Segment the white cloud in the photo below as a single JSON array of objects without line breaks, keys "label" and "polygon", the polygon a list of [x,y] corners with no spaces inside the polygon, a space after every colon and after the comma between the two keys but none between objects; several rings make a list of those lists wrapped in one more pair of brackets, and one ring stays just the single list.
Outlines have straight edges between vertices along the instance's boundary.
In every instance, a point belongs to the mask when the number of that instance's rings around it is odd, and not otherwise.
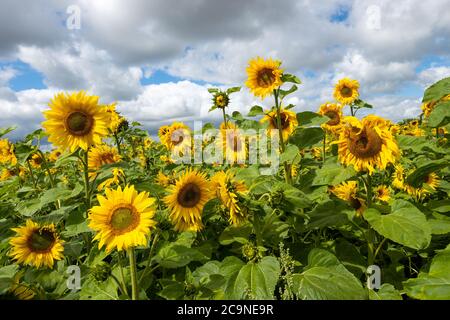
[{"label": "white cloud", "polygon": [[432,67],[424,70],[419,73],[418,78],[419,83],[425,88],[429,86],[437,81],[447,77],[450,77],[450,67],[440,66],[442,67]]}]

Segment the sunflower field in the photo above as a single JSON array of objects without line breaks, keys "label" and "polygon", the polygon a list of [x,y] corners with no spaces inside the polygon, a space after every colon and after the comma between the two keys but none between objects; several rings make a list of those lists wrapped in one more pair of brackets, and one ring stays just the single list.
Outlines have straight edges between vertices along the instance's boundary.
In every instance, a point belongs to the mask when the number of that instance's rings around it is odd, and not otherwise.
[{"label": "sunflower field", "polygon": [[[49,102],[41,128],[18,141],[7,139],[13,128],[0,129],[0,295],[1,299],[162,300],[232,299],[259,300],[364,299],[381,300],[450,299],[450,199],[449,167],[450,77],[440,80],[424,91],[421,116],[395,123],[376,115],[376,107],[362,100],[358,80],[343,78],[332,88],[334,100],[316,107],[316,111],[294,112],[294,105],[284,103],[284,99],[301,87],[301,79],[283,70],[280,61],[258,57],[249,61],[245,85],[258,99],[273,107],[249,106],[246,113],[228,113],[234,95],[241,87],[211,88],[211,112],[219,113],[224,120],[219,126],[208,123],[196,131],[181,121],[160,127],[156,140],[137,122],[128,121],[116,109],[116,104],[103,105],[98,97],[85,92],[59,93]],[[202,151],[209,148],[218,151],[211,162]],[[257,150],[265,149],[271,155],[264,158]]]}]

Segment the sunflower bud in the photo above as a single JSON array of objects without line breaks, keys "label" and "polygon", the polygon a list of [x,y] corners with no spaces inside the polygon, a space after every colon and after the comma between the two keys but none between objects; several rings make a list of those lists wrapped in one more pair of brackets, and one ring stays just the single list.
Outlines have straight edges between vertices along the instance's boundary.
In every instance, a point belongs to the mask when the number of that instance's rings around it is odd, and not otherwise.
[{"label": "sunflower bud", "polygon": [[101,282],[105,281],[110,275],[111,273],[111,266],[107,263],[102,261],[98,264],[94,266],[91,270],[94,277],[96,281]]}]

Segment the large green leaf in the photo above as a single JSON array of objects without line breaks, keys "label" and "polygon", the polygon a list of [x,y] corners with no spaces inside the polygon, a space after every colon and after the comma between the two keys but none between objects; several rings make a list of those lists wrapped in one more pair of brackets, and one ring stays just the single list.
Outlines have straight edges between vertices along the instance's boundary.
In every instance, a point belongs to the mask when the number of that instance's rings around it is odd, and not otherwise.
[{"label": "large green leaf", "polygon": [[340,165],[336,164],[326,164],[321,168],[316,171],[316,176],[311,184],[314,186],[325,185],[329,185],[334,186],[356,175],[356,173],[352,166],[344,168]]},{"label": "large green leaf", "polygon": [[274,257],[266,256],[256,263],[251,261],[243,266],[238,262],[233,269],[234,273],[229,276],[231,276],[227,284],[225,292],[225,298],[230,299],[274,299],[274,293],[276,284],[280,274],[280,266],[278,260]]},{"label": "large green leaf", "polygon": [[9,266],[1,267],[0,270],[0,294],[2,294],[8,290],[13,282],[13,279],[17,271],[18,267],[17,265],[7,265]]},{"label": "large green leaf", "polygon": [[396,290],[394,286],[391,284],[386,283],[381,285],[380,289],[378,291],[370,290],[369,291],[369,296],[370,300],[402,300],[402,298],[398,290]]},{"label": "large green leaf", "polygon": [[431,229],[424,214],[413,205],[407,201],[403,200],[395,200],[392,207],[392,213],[383,216],[378,210],[372,208],[368,209],[364,212],[364,217],[375,230],[386,238],[398,243],[414,249],[424,249],[430,244],[431,238]]},{"label": "large green leaf", "polygon": [[305,111],[296,114],[297,119],[299,127],[300,126],[318,126],[329,121],[329,118],[321,115],[317,113],[309,111]]},{"label": "large green leaf", "polygon": [[329,200],[322,203],[320,203],[311,211],[308,214],[311,218],[308,225],[309,228],[319,228],[336,226],[340,226],[349,223],[349,217],[354,214],[354,210],[348,207],[344,202],[337,200]]},{"label": "large green leaf", "polygon": [[420,299],[445,300],[450,299],[450,249],[448,246],[446,249],[438,253],[433,259],[428,273],[424,272],[420,272],[417,278],[407,280],[404,284],[404,288],[409,296],[413,298]]},{"label": "large green leaf", "polygon": [[447,77],[435,83],[425,90],[424,95],[422,102],[438,101],[439,100],[443,97],[448,94],[450,94],[450,77]]},{"label": "large green leaf", "polygon": [[449,163],[446,161],[431,161],[427,163],[416,169],[413,173],[408,176],[406,181],[408,185],[410,185],[417,188],[422,186],[422,184],[425,180],[426,177],[431,173],[442,169],[449,166]]},{"label": "large green leaf", "polygon": [[312,146],[322,140],[324,136],[324,133],[322,129],[317,127],[303,128],[298,127],[292,135],[289,140],[289,142],[295,145],[301,149]]},{"label": "large green leaf", "polygon": [[367,290],[363,288],[361,282],[350,272],[344,267],[334,255],[327,251],[322,249],[312,249],[308,256],[308,265],[302,273],[293,275],[293,288],[295,293],[300,299],[307,300],[360,300],[368,298]]},{"label": "large green leaf", "polygon": [[446,102],[441,102],[436,105],[433,110],[429,115],[427,124],[431,127],[438,127],[443,126],[449,123],[450,121],[450,101],[444,101]]}]

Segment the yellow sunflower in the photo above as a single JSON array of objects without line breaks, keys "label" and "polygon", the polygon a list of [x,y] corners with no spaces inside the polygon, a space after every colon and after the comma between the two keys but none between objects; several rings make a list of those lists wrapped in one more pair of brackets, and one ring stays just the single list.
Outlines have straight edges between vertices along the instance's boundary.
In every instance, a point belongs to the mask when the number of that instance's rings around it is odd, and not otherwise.
[{"label": "yellow sunflower", "polygon": [[347,181],[349,182],[344,182],[336,186],[331,188],[331,192],[337,197],[345,201],[349,202],[350,206],[356,210],[358,216],[361,216],[364,211],[366,207],[365,201],[357,196],[358,184],[356,181]]},{"label": "yellow sunflower", "polygon": [[229,211],[229,220],[233,225],[237,226],[243,223],[247,218],[245,214],[241,209],[239,205],[239,200],[238,195],[243,194],[249,192],[244,182],[235,179],[235,175],[230,171],[225,172],[223,171],[218,171],[211,179],[212,189],[216,191],[216,196],[221,202]]},{"label": "yellow sunflower", "polygon": [[167,149],[178,155],[179,153],[183,153],[187,150],[191,148],[192,142],[191,132],[188,126],[183,123],[179,122],[174,122],[169,128],[169,130],[166,136],[165,142]]},{"label": "yellow sunflower", "polygon": [[79,147],[86,150],[91,146],[101,144],[101,139],[108,134],[110,116],[104,107],[99,106],[97,96],[90,96],[81,91],[81,92],[70,94],[59,93],[53,98],[49,104],[50,110],[44,111],[44,115],[47,120],[41,124],[49,135],[49,141],[63,150],[70,149],[71,153]]},{"label": "yellow sunflower", "polygon": [[117,132],[120,125],[123,119],[117,112],[116,109],[116,103],[112,103],[112,104],[103,106],[108,114],[109,116],[108,125],[108,129],[113,133]]},{"label": "yellow sunflower", "polygon": [[228,94],[225,92],[220,91],[216,93],[213,98],[213,104],[218,108],[224,109],[225,108],[228,106],[230,100]]},{"label": "yellow sunflower", "polygon": [[166,125],[162,126],[161,126],[158,131],[158,135],[160,140],[163,145],[167,145],[167,141],[168,134],[170,130],[170,126]]},{"label": "yellow sunflower", "polygon": [[156,183],[157,183],[162,186],[165,187],[169,186],[171,183],[171,178],[163,173],[162,171],[159,171],[156,178]]},{"label": "yellow sunflower", "polygon": [[221,123],[219,127],[220,130],[233,129],[237,129],[237,127],[233,122],[229,121],[225,122],[227,123],[223,122]]},{"label": "yellow sunflower", "polygon": [[339,102],[344,105],[349,105],[353,103],[357,98],[358,100],[359,94],[358,90],[359,88],[359,82],[356,80],[351,79],[347,78],[342,78],[344,79],[339,80],[334,89],[334,98]]},{"label": "yellow sunflower", "polygon": [[123,189],[119,186],[116,190],[105,188],[106,197],[100,195],[96,195],[100,205],[91,207],[89,217],[89,227],[98,233],[93,240],[99,240],[99,249],[106,245],[106,251],[109,252],[115,248],[119,251],[138,246],[146,246],[151,229],[157,224],[153,219],[155,212],[152,206],[155,202],[155,198],[150,198],[147,192],[138,193],[133,186],[127,186]]},{"label": "yellow sunflower", "polygon": [[382,118],[374,115],[369,115],[360,122],[356,117],[345,117],[342,131],[340,133],[339,140],[334,143],[338,143],[338,152],[339,160],[345,165],[353,165],[357,171],[368,171],[371,175],[376,168],[384,170],[390,162],[394,164],[400,156],[400,151],[397,144],[390,131],[386,121]]},{"label": "yellow sunflower", "polygon": [[55,228],[54,224],[44,225],[40,226],[40,225],[28,219],[25,226],[11,229],[16,232],[16,236],[11,238],[9,242],[12,247],[9,255],[19,263],[32,266],[39,268],[42,266],[53,267],[55,260],[61,260],[63,257],[63,245],[64,241],[60,240]]},{"label": "yellow sunflower", "polygon": [[11,286],[8,291],[8,293],[12,295],[15,299],[20,300],[32,300],[36,295],[36,293],[34,289],[27,284],[22,282],[20,282],[20,278],[23,274],[19,273],[14,276],[13,282]]},{"label": "yellow sunflower", "polygon": [[229,128],[220,130],[220,138],[216,140],[220,147],[224,148],[223,149],[224,155],[228,163],[233,164],[244,164],[247,158],[247,150],[246,138],[240,129],[234,128]]},{"label": "yellow sunflower", "polygon": [[39,153],[34,153],[29,161],[32,167],[36,169],[42,168],[41,167],[41,166],[44,160]]},{"label": "yellow sunflower", "polygon": [[342,106],[338,104],[332,103],[326,103],[321,105],[319,110],[318,113],[324,116],[326,116],[330,118],[330,120],[323,124],[322,123],[322,128],[331,133],[338,133],[341,127],[341,120],[343,117],[342,110]]},{"label": "yellow sunflower", "polygon": [[152,146],[154,142],[150,137],[145,137],[143,142],[143,146],[145,150],[151,149],[149,148]]},{"label": "yellow sunflower", "polygon": [[18,176],[22,178],[26,175],[26,170],[22,167],[20,167],[18,168],[15,167],[10,169],[6,168],[3,169],[0,175],[0,181],[4,181],[15,176]]},{"label": "yellow sunflower", "polygon": [[[297,127],[298,123],[295,112],[281,108],[280,112],[281,124],[283,141],[286,141],[295,129]],[[278,130],[277,115],[277,110],[271,110],[265,114],[265,116],[259,121],[262,123],[268,122],[268,129],[274,130]],[[274,131],[273,134],[278,134],[278,131]]]},{"label": "yellow sunflower", "polygon": [[281,79],[283,71],[284,70],[280,69],[281,62],[270,58],[266,60],[260,57],[249,60],[249,65],[247,68],[247,72],[248,78],[245,84],[251,91],[255,96],[261,97],[262,100],[268,95],[273,94],[273,91],[283,84]]},{"label": "yellow sunflower", "polygon": [[202,213],[204,206],[212,197],[210,182],[206,178],[205,174],[192,169],[187,169],[177,180],[174,185],[169,187],[169,194],[163,199],[169,209],[169,215],[175,229],[180,232],[187,231],[192,231],[196,232],[203,229],[202,217]]},{"label": "yellow sunflower", "polygon": [[14,153],[14,145],[10,143],[7,139],[0,139],[0,163],[3,164],[7,164],[16,165],[17,163],[17,159]]},{"label": "yellow sunflower", "polygon": [[434,108],[437,103],[436,101],[430,101],[432,102],[423,103],[421,106],[421,108],[425,117],[428,117],[434,109]]},{"label": "yellow sunflower", "polygon": [[49,161],[54,162],[62,155],[62,151],[58,149],[53,149],[55,150],[52,150],[48,156]]},{"label": "yellow sunflower", "polygon": [[429,174],[425,177],[423,182],[421,186],[416,188],[410,185],[406,182],[406,179],[404,182],[404,191],[405,191],[410,195],[414,197],[419,200],[424,198],[428,195],[435,191],[439,185],[440,181],[438,175],[434,172]]},{"label": "yellow sunflower", "polygon": [[376,187],[374,191],[375,191],[375,197],[379,200],[386,202],[388,202],[390,199],[390,191],[388,187],[384,185],[379,185],[381,186]]},{"label": "yellow sunflower", "polygon": [[100,169],[104,165],[109,164],[113,164],[119,162],[121,158],[116,148],[105,145],[98,145],[90,150],[88,157],[88,167],[90,172],[89,174],[91,178],[96,175],[96,171]]}]

